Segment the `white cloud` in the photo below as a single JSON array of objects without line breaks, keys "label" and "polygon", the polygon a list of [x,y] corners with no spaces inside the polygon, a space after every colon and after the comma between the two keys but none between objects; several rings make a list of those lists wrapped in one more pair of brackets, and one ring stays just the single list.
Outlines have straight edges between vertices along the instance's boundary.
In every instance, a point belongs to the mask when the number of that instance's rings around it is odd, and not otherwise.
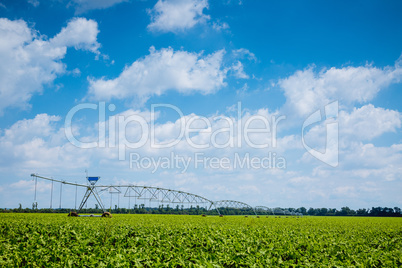
[{"label": "white cloud", "polygon": [[[17,173],[25,176],[33,172],[48,174],[69,174],[82,172],[87,166],[104,178],[102,184],[112,183],[112,178],[116,175],[119,179],[127,178],[127,183],[140,183],[132,177],[142,177],[142,185],[158,185],[195,193],[213,199],[233,199],[256,205],[281,206],[306,206],[321,203],[341,205],[350,194],[349,188],[354,187],[358,198],[368,197],[366,191],[372,191],[372,186],[364,184],[369,181],[398,183],[402,175],[402,169],[398,166],[402,158],[402,146],[399,144],[388,147],[376,147],[370,144],[352,143],[342,151],[341,162],[339,168],[331,169],[321,166],[310,174],[310,169],[291,172],[293,165],[288,151],[300,146],[300,140],[294,136],[281,136],[278,140],[277,148],[270,147],[265,150],[250,148],[243,139],[241,148],[231,148],[219,149],[212,147],[205,150],[195,149],[183,140],[173,148],[161,149],[151,148],[149,142],[139,149],[127,149],[127,153],[134,152],[146,157],[169,157],[172,151],[181,156],[194,156],[194,152],[201,152],[207,157],[227,157],[232,158],[235,153],[249,153],[253,156],[264,156],[269,150],[286,157],[290,168],[286,170],[243,168],[245,169],[226,169],[190,168],[185,174],[181,174],[181,169],[174,167],[170,169],[159,169],[155,174],[149,175],[153,167],[148,170],[129,169],[129,161],[118,161],[118,147],[108,148],[79,149],[66,142],[63,128],[59,128],[61,117],[41,114],[34,118],[19,121],[9,128],[3,131],[0,137],[0,171],[4,173],[19,168]],[[224,114],[217,114],[206,118],[212,122],[209,128],[199,120],[195,120],[191,126],[202,130],[194,132],[191,138],[197,144],[209,143],[213,132],[228,126],[227,121],[220,117],[216,120],[215,116],[229,116]],[[155,127],[157,142],[167,142],[179,135],[181,122],[201,117],[191,113],[172,122],[156,123]],[[126,129],[127,139],[135,142],[141,134],[141,129],[135,124],[129,124]],[[256,111],[244,112],[241,121],[243,125],[252,116],[261,115],[267,118],[271,115],[267,109],[261,109]],[[128,117],[135,114],[144,118],[146,122],[151,123],[151,115],[149,111],[127,111],[114,115]],[[264,132],[251,137],[254,142],[269,142],[270,137]],[[80,132],[96,132],[97,124],[88,125],[81,122]],[[32,184],[21,182],[13,185],[13,191],[23,191],[22,188],[33,188]],[[383,186],[378,195],[378,200],[382,199],[381,204],[386,204],[388,199],[384,194],[390,186]],[[224,135],[216,138],[221,144],[231,138],[237,141],[238,133],[234,131],[233,136]],[[97,137],[77,133],[78,140],[96,141]],[[269,192],[269,198],[254,195],[256,191]],[[234,123],[234,128],[238,129],[239,118],[230,117]],[[249,126],[260,128],[262,122],[256,121]],[[158,112],[156,116],[158,122],[163,120]],[[353,116],[361,112],[351,112],[348,116]],[[371,200],[358,203],[359,204],[370,204]],[[347,203],[357,206],[357,201]],[[258,190],[254,187],[249,185],[258,185]],[[112,115],[109,119],[117,120]],[[106,138],[110,137],[110,130]],[[370,106],[363,109],[372,109]]]},{"label": "white cloud", "polygon": [[130,66],[125,68],[119,77],[110,80],[103,78],[95,80],[90,78],[89,96],[94,99],[101,100],[108,100],[113,98],[120,99],[131,97],[137,97],[143,102],[153,95],[160,95],[169,90],[175,90],[182,93],[186,93],[199,92],[203,94],[209,94],[214,92],[225,86],[226,70],[222,68],[222,59],[225,51],[221,50],[209,55],[203,56],[204,55],[183,51],[175,51],[171,48],[167,48],[157,51],[151,46],[150,54],[143,58],[136,61]]},{"label": "white cloud", "polygon": [[50,41],[51,44],[57,47],[74,47],[78,50],[79,49],[86,50],[90,51],[94,53],[99,53],[98,48],[99,50],[100,45],[97,41],[97,35],[99,32],[97,22],[83,18],[75,18],[68,23],[67,27],[65,27],[53,38]]},{"label": "white cloud", "polygon": [[61,118],[58,116],[50,116],[46,114],[39,114],[33,119],[25,119],[18,121],[9,128],[4,131],[4,135],[1,140],[13,141],[13,143],[21,143],[27,140],[31,140],[38,137],[48,137],[52,134],[54,134],[53,131],[54,127],[52,123],[60,121]]},{"label": "white cloud", "polygon": [[400,113],[397,111],[374,107],[371,103],[360,108],[354,108],[350,114],[341,110],[339,117],[341,134],[347,135],[347,139],[349,140],[354,137],[361,141],[366,140],[370,140],[388,132],[395,132],[397,128],[401,128],[401,121],[402,117]]},{"label": "white cloud", "polygon": [[48,40],[41,36],[34,30],[28,27],[26,22],[22,20],[13,21],[0,17],[0,81],[2,81],[0,88],[0,114],[2,114],[6,108],[11,107],[27,108],[30,100],[33,94],[37,94],[43,92],[43,86],[50,83],[59,75],[65,72],[66,67],[61,61],[65,56],[67,51],[67,47],[73,47],[90,51],[98,54],[99,45],[96,40],[98,31],[96,22],[82,18],[76,18],[70,21],[65,28],[53,38]]},{"label": "white cloud", "polygon": [[[82,149],[75,147],[66,140],[63,128],[59,128],[62,118],[45,114],[39,114],[35,118],[20,120],[7,129],[3,130],[0,136],[0,170],[4,175],[11,169],[15,176],[26,176],[34,171],[40,174],[51,174],[59,177],[54,174],[76,174],[88,167],[102,175],[106,179],[105,184],[109,183],[111,175],[116,176],[116,169],[121,177],[131,178],[133,174],[141,174],[142,170],[129,169],[129,161],[118,161],[118,146],[102,148]],[[168,172],[169,176],[172,180],[163,180],[163,174],[155,174],[151,176],[144,176],[144,185],[169,184],[174,190],[178,188],[199,194],[210,193],[205,190],[204,180],[199,180],[191,176],[191,171],[181,174],[179,169],[175,168],[168,170],[157,170]],[[174,139],[183,120],[187,121],[197,116],[191,113],[173,122],[158,123],[155,128],[158,141],[163,141]],[[142,156],[151,156],[155,158],[162,156],[170,156],[172,148],[163,150],[151,148],[149,142],[139,149],[128,149],[128,152],[138,153]],[[96,135],[88,136],[83,132],[96,133],[97,124],[88,125],[79,122],[80,129],[74,132],[80,141],[97,141]],[[115,120],[118,115],[126,118],[132,115],[137,115],[144,118],[147,123],[151,122],[151,114],[147,111],[140,111],[129,110],[108,118]],[[127,140],[135,142],[141,134],[141,129],[133,123],[125,128]],[[183,141],[174,148],[176,153],[193,156],[195,150],[187,142]],[[198,143],[210,142],[211,134],[207,131],[194,132],[193,140]],[[212,148],[208,151],[210,156],[231,156],[238,149],[229,147],[227,151]],[[21,182],[12,185],[15,192],[20,192],[27,188],[32,190],[33,184]],[[212,130],[218,130],[228,125],[224,119],[218,119],[213,121],[211,116],[212,124]],[[244,124],[247,118],[255,114],[267,115],[268,110],[260,110],[245,114],[242,119]],[[249,191],[254,190],[247,187],[247,182],[235,187],[237,195],[245,190]],[[236,180],[252,179],[253,175],[244,174],[244,176],[237,176]],[[193,128],[204,128],[200,121],[194,121]],[[7,183],[18,181],[15,177],[7,178]],[[215,173],[215,170],[200,170],[201,174],[205,172]],[[217,137],[225,142],[228,137]],[[112,132],[108,130],[107,141]],[[259,150],[254,150],[254,154],[260,154]],[[210,183],[216,183],[215,176]],[[233,193],[232,189],[228,189],[228,194]],[[203,186],[202,190],[197,188],[197,185]],[[159,120],[157,112],[154,117]],[[221,172],[227,173],[229,171],[221,170]],[[262,135],[257,139],[261,141],[261,136],[267,137]],[[109,122],[105,123],[109,127]],[[114,135],[119,136],[114,131]],[[246,169],[245,173],[250,172]]]},{"label": "white cloud", "polygon": [[203,23],[209,20],[209,16],[203,14],[203,10],[208,7],[208,0],[159,0],[150,12],[152,22],[148,25],[148,29],[153,31],[168,32],[176,32],[185,30],[189,29],[193,27],[199,23]]},{"label": "white cloud", "polygon": [[317,178],[321,178],[321,183],[316,185],[326,191],[326,196],[333,202],[339,203],[337,207],[355,203],[354,207],[367,206],[371,206],[395,204],[400,204],[402,200],[397,198],[399,196],[398,191],[401,187],[402,169],[399,164],[402,160],[402,144],[395,144],[388,147],[377,147],[372,144],[364,144],[360,142],[352,142],[347,148],[343,148],[340,155],[340,164],[336,170],[322,164],[313,170],[312,175]]},{"label": "white cloud", "polygon": [[[344,168],[346,163],[354,163],[354,167],[358,168],[359,165],[363,165],[371,161],[369,158],[360,158],[357,152],[361,151],[361,146],[368,146],[361,143],[365,141],[370,141],[386,133],[395,132],[401,127],[401,114],[397,111],[374,107],[371,103],[360,108],[355,108],[349,113],[345,111],[340,111],[337,120],[330,119],[315,125],[305,133],[304,138],[305,143],[310,147],[330,157],[334,157],[340,160],[340,165]],[[335,140],[329,138],[330,133],[327,127],[327,123],[333,123],[338,121],[338,135]],[[320,161],[312,157],[310,153],[305,152],[301,160],[320,165]],[[355,163],[354,159],[360,159]],[[382,161],[378,158],[377,162]],[[319,159],[322,161],[325,159]]]},{"label": "white cloud", "polygon": [[236,63],[232,65],[231,70],[232,70],[235,77],[239,79],[247,79],[249,78],[249,74],[248,76],[244,71],[244,67],[243,64],[239,61],[236,62]]},{"label": "white cloud", "polygon": [[230,56],[234,62],[230,68],[227,70],[230,70],[234,76],[238,79],[248,79],[251,77],[244,71],[244,67],[243,63],[238,59],[244,60],[242,59],[247,59],[248,61],[252,61],[256,62],[257,60],[255,54],[244,48],[239,48],[241,49],[236,49],[231,51],[231,55]]},{"label": "white cloud", "polygon": [[76,10],[76,14],[79,14],[84,13],[90,10],[99,9],[105,9],[117,4],[128,1],[126,0],[72,0],[72,5],[75,6]]},{"label": "white cloud", "polygon": [[242,48],[238,49],[232,50],[232,53],[235,58],[239,58],[241,59],[246,58],[251,61],[257,61],[257,59],[254,53],[250,52],[249,50],[244,48]]},{"label": "white cloud", "polygon": [[[385,133],[394,132],[401,127],[401,122],[402,118],[401,114],[397,111],[374,107],[371,103],[360,108],[355,108],[349,113],[345,111],[340,111],[337,121],[339,124],[339,148],[348,148],[352,143],[357,142],[369,141],[375,138],[379,137]],[[315,148],[325,146],[326,142],[326,123],[328,122],[323,121],[308,130],[304,137],[306,144]]]},{"label": "white cloud", "polygon": [[76,68],[74,69],[70,72],[74,77],[78,77],[82,74],[81,73],[80,69]]},{"label": "white cloud", "polygon": [[[207,117],[203,117],[195,114],[191,114],[180,117],[174,121],[169,121],[162,123],[147,121],[150,120],[144,117],[147,114],[141,114],[137,111],[130,110],[122,114],[137,114],[145,118],[145,121],[154,124],[154,131],[150,136],[158,144],[168,144],[177,141],[177,144],[172,147],[165,149],[159,149],[158,145],[152,147],[149,141],[141,148],[135,150],[135,152],[146,154],[164,156],[170,155],[173,147],[175,152],[188,156],[192,156],[196,152],[206,153],[212,156],[221,157],[226,156],[231,158],[235,158],[235,153],[243,154],[249,153],[253,156],[267,156],[268,152],[278,152],[282,153],[291,148],[297,147],[297,142],[293,136],[278,137],[274,134],[272,114],[266,109],[259,110],[245,113],[241,118],[232,117],[222,114],[218,114]],[[127,127],[126,131],[128,139],[134,143],[139,140],[143,131],[137,124],[133,124]],[[266,145],[264,150],[259,149],[260,145]],[[259,133],[250,131],[252,129],[258,129]],[[191,133],[184,131],[191,129]],[[156,114],[157,117],[162,110]],[[266,117],[266,121],[262,120]]]},{"label": "white cloud", "polygon": [[400,65],[400,60],[398,60],[394,67],[377,68],[370,65],[355,67],[349,67],[324,69],[317,73],[312,66],[302,71],[298,71],[289,77],[278,80],[278,85],[283,90],[287,100],[284,109],[290,114],[295,114],[298,116],[303,117],[322,107],[332,101],[338,100],[344,105],[358,103],[364,103],[373,99],[380,90],[385,88],[392,83],[399,83],[402,76],[402,68]]},{"label": "white cloud", "polygon": [[11,168],[14,170],[17,169],[19,173],[31,174],[34,171],[44,172],[54,170],[62,170],[75,168],[79,167],[83,168],[88,164],[90,155],[88,151],[84,154],[82,150],[68,143],[65,137],[64,129],[58,127],[58,123],[61,119],[60,117],[43,114],[38,114],[34,119],[26,119],[18,121],[9,128],[4,130],[4,134],[0,136],[0,170],[5,173]]},{"label": "white cloud", "polygon": [[28,0],[28,3],[35,7],[39,6],[40,2],[37,0]]},{"label": "white cloud", "polygon": [[[396,172],[402,174],[402,169],[400,168],[398,169],[400,161],[402,161],[402,144],[394,144],[388,147],[378,147],[371,144],[365,144],[357,142],[350,144],[349,148],[345,148],[342,153],[343,165],[342,167],[346,170],[360,170],[364,169],[369,170],[376,172],[386,169],[390,172]],[[380,171],[380,173],[374,173],[378,176],[382,176]],[[383,174],[385,177],[385,173],[382,173]]]},{"label": "white cloud", "polygon": [[220,31],[225,30],[230,28],[228,24],[226,22],[222,22],[218,21],[219,22],[213,22],[212,26],[216,31]]},{"label": "white cloud", "polygon": [[[300,158],[305,151],[302,147],[299,133],[287,133],[283,136],[277,136],[277,148],[272,148],[272,136],[268,133],[250,133],[250,140],[258,144],[267,143],[271,145],[265,150],[250,148],[243,138],[241,148],[236,147],[195,149],[183,139],[173,148],[163,149],[151,148],[149,142],[139,149],[127,149],[127,153],[133,152],[153,158],[170,156],[172,151],[182,156],[194,156],[194,152],[202,152],[207,157],[232,157],[236,153],[242,154],[246,152],[258,157],[265,156],[268,150],[285,157],[287,162],[287,170],[273,169],[217,169],[206,168],[190,169],[185,174],[181,174],[181,169],[173,168],[149,175],[153,167],[148,170],[129,169],[129,161],[118,161],[118,146],[111,148],[97,148],[85,150],[74,147],[65,140],[63,129],[56,127],[62,118],[45,114],[38,115],[33,119],[21,120],[0,134],[0,170],[4,172],[18,167],[18,172],[26,174],[44,171],[55,174],[66,173],[89,166],[105,178],[104,183],[112,182],[109,177],[115,176],[128,178],[126,183],[134,183],[133,177],[141,177],[143,185],[158,185],[175,189],[179,188],[191,192],[213,199],[234,199],[255,205],[282,206],[317,206],[321,204],[338,207],[345,205],[357,207],[375,204],[382,205],[401,204],[400,198],[396,199],[402,176],[402,144],[397,144],[387,147],[377,147],[372,144],[364,144],[363,141],[369,141],[386,133],[397,131],[401,126],[401,114],[397,111],[389,110],[366,104],[359,108],[340,110],[338,119],[340,130],[340,163],[337,169],[330,168],[314,159],[314,167],[292,160]],[[164,49],[157,51],[151,49],[150,55],[138,60],[124,70],[120,76],[112,80],[101,79],[91,82],[95,84],[100,81],[114,83],[116,88],[124,85],[124,90],[98,95],[93,94],[92,97],[121,98],[136,96],[144,98],[163,93],[171,87],[177,90],[176,86],[184,84],[179,91],[185,93],[197,91],[206,94],[213,92],[223,86],[226,73],[230,68],[222,68],[222,57],[213,68],[207,64],[216,54],[206,55]],[[237,129],[253,116],[258,115],[270,119],[279,112],[273,113],[267,109],[252,111],[242,111],[240,121],[234,109],[229,109],[226,113],[210,115],[207,119],[212,123],[209,127],[201,120],[193,121],[192,127],[201,129],[191,134],[191,140],[197,144],[205,144],[211,142],[212,133],[229,126],[223,118],[227,116],[234,122],[234,129]],[[191,113],[174,121],[163,122],[158,113],[155,128],[157,142],[167,142],[179,137],[181,122],[202,117]],[[187,81],[195,82],[189,78],[194,71],[207,72],[200,65],[222,74],[222,81],[208,71],[206,77],[213,77],[217,86],[205,91],[176,80],[185,77]],[[325,135],[325,125],[321,124],[310,129],[306,135],[314,143],[319,145]],[[134,142],[141,136],[141,129],[134,123],[126,126],[127,139]],[[128,110],[117,115],[129,116],[138,115],[144,118],[147,123],[152,123],[149,111]],[[238,134],[236,130],[233,134],[222,133],[215,137],[219,144],[224,144],[231,139],[237,144]],[[97,125],[82,124],[80,130],[84,133],[96,133]],[[394,68],[385,68],[379,71],[395,77],[394,81],[398,81],[397,77],[399,66]],[[96,141],[97,137],[76,132],[79,140]],[[259,128],[264,127],[263,121],[255,121],[249,126]],[[29,187],[22,182],[13,185],[19,187]],[[353,97],[351,103],[361,101],[358,97]],[[269,197],[258,195],[260,193],[269,193]],[[160,84],[157,91],[151,90]],[[91,46],[84,48],[91,50]],[[108,120],[117,118],[112,116]]]}]

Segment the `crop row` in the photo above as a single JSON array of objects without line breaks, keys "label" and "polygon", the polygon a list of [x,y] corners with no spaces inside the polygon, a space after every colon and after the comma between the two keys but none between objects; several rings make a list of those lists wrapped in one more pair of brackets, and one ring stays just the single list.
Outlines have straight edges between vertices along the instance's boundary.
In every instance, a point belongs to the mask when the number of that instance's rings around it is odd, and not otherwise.
[{"label": "crop row", "polygon": [[377,218],[319,217],[285,218],[264,217],[260,218],[232,216],[228,217],[213,217],[165,215],[116,215],[112,218],[69,218],[64,215],[48,214],[0,214],[0,267],[26,266],[31,267],[47,266],[60,267],[127,267],[131,266],[182,267],[242,267],[292,266],[296,267],[323,266],[400,267],[402,263],[402,218]]}]

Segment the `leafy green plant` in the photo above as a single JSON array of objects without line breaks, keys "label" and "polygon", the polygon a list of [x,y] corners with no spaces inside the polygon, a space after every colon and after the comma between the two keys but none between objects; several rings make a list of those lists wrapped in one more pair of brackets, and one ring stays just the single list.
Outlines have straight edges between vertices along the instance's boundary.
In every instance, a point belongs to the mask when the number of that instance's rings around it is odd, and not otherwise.
[{"label": "leafy green plant", "polygon": [[402,265],[402,218],[321,217],[285,218],[268,217],[264,218],[233,216],[220,217],[216,216],[203,217],[197,216],[162,215],[113,215],[113,218],[69,217],[58,214],[0,214],[0,267],[26,266],[31,267],[143,267],[264,267],[281,266],[290,267],[326,266],[397,267]]}]

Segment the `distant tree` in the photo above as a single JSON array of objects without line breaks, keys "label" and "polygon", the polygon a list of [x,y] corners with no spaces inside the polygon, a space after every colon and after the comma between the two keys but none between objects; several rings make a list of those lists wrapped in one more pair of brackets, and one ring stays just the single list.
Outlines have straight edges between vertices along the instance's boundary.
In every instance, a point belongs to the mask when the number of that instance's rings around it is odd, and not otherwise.
[{"label": "distant tree", "polygon": [[307,215],[307,209],[305,207],[301,207],[297,209],[297,211],[305,215],[306,213]]},{"label": "distant tree", "polygon": [[394,207],[394,212],[395,214],[400,216],[402,213],[401,214],[401,209],[398,207]]},{"label": "distant tree", "polygon": [[340,213],[338,213],[342,216],[345,216],[349,215],[351,211],[349,207],[345,206],[347,207],[342,207]]},{"label": "distant tree", "polygon": [[311,207],[310,207],[308,211],[307,212],[308,215],[315,215],[315,209]]},{"label": "distant tree", "polygon": [[328,212],[328,209],[326,208],[323,208],[319,209],[319,210],[317,215],[324,216],[326,216]]},{"label": "distant tree", "polygon": [[361,216],[367,216],[368,215],[368,211],[365,209],[359,209],[356,211],[356,215]]}]

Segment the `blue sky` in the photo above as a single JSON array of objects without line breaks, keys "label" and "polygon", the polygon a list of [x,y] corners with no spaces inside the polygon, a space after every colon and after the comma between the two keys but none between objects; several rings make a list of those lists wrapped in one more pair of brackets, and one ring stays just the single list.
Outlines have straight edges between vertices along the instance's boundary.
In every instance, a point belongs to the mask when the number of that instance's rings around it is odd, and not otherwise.
[{"label": "blue sky", "polygon": [[[215,200],[230,199],[271,207],[339,207],[365,208],[375,206],[401,207],[402,151],[401,127],[402,71],[402,3],[398,1],[308,1],[244,1],[170,0],[159,1],[111,0],[0,1],[0,207],[30,206],[33,200],[33,184],[29,177],[33,172],[72,181],[85,182],[85,169],[92,175],[100,175],[104,184],[142,184],[184,190]],[[169,158],[171,153],[189,160],[191,164],[185,171],[182,167],[161,168],[130,166],[130,155],[138,155],[145,161]],[[249,157],[264,161],[270,153],[287,162],[283,167],[234,167],[236,159]],[[253,129],[264,129],[265,118],[270,125],[270,131],[251,134],[252,146],[245,141],[247,134],[227,131],[229,120],[235,129],[245,130],[248,119]],[[205,158],[229,159],[230,167],[195,166],[196,153]],[[335,118],[324,117],[309,126],[306,120],[317,111],[323,111],[336,102]],[[103,102],[105,106],[105,146],[101,146],[98,112]],[[109,124],[140,117],[144,119],[148,132],[134,120],[123,129],[113,129]],[[39,207],[47,207],[51,185],[42,181]],[[155,140],[161,142],[178,141],[169,148],[157,148],[151,144],[151,126],[155,126]],[[70,126],[66,121],[74,106],[96,104],[97,110],[86,108],[76,113]],[[71,141],[66,134],[71,125],[73,136],[81,142],[99,142],[94,148],[86,148]],[[183,122],[198,130],[189,133],[189,138],[179,136]],[[71,189],[65,189],[64,202],[67,207],[72,201]],[[137,144],[142,136],[148,140],[138,148],[128,148],[124,143]],[[168,107],[152,110],[154,104],[168,104],[174,106],[181,114]],[[276,130],[272,129],[273,121],[282,117]],[[114,134],[119,147],[109,144]],[[205,149],[193,147],[193,143],[208,145]],[[266,144],[266,148],[256,148],[255,144]],[[328,129],[336,126],[337,134]],[[116,109],[107,109],[111,103]]]}]

